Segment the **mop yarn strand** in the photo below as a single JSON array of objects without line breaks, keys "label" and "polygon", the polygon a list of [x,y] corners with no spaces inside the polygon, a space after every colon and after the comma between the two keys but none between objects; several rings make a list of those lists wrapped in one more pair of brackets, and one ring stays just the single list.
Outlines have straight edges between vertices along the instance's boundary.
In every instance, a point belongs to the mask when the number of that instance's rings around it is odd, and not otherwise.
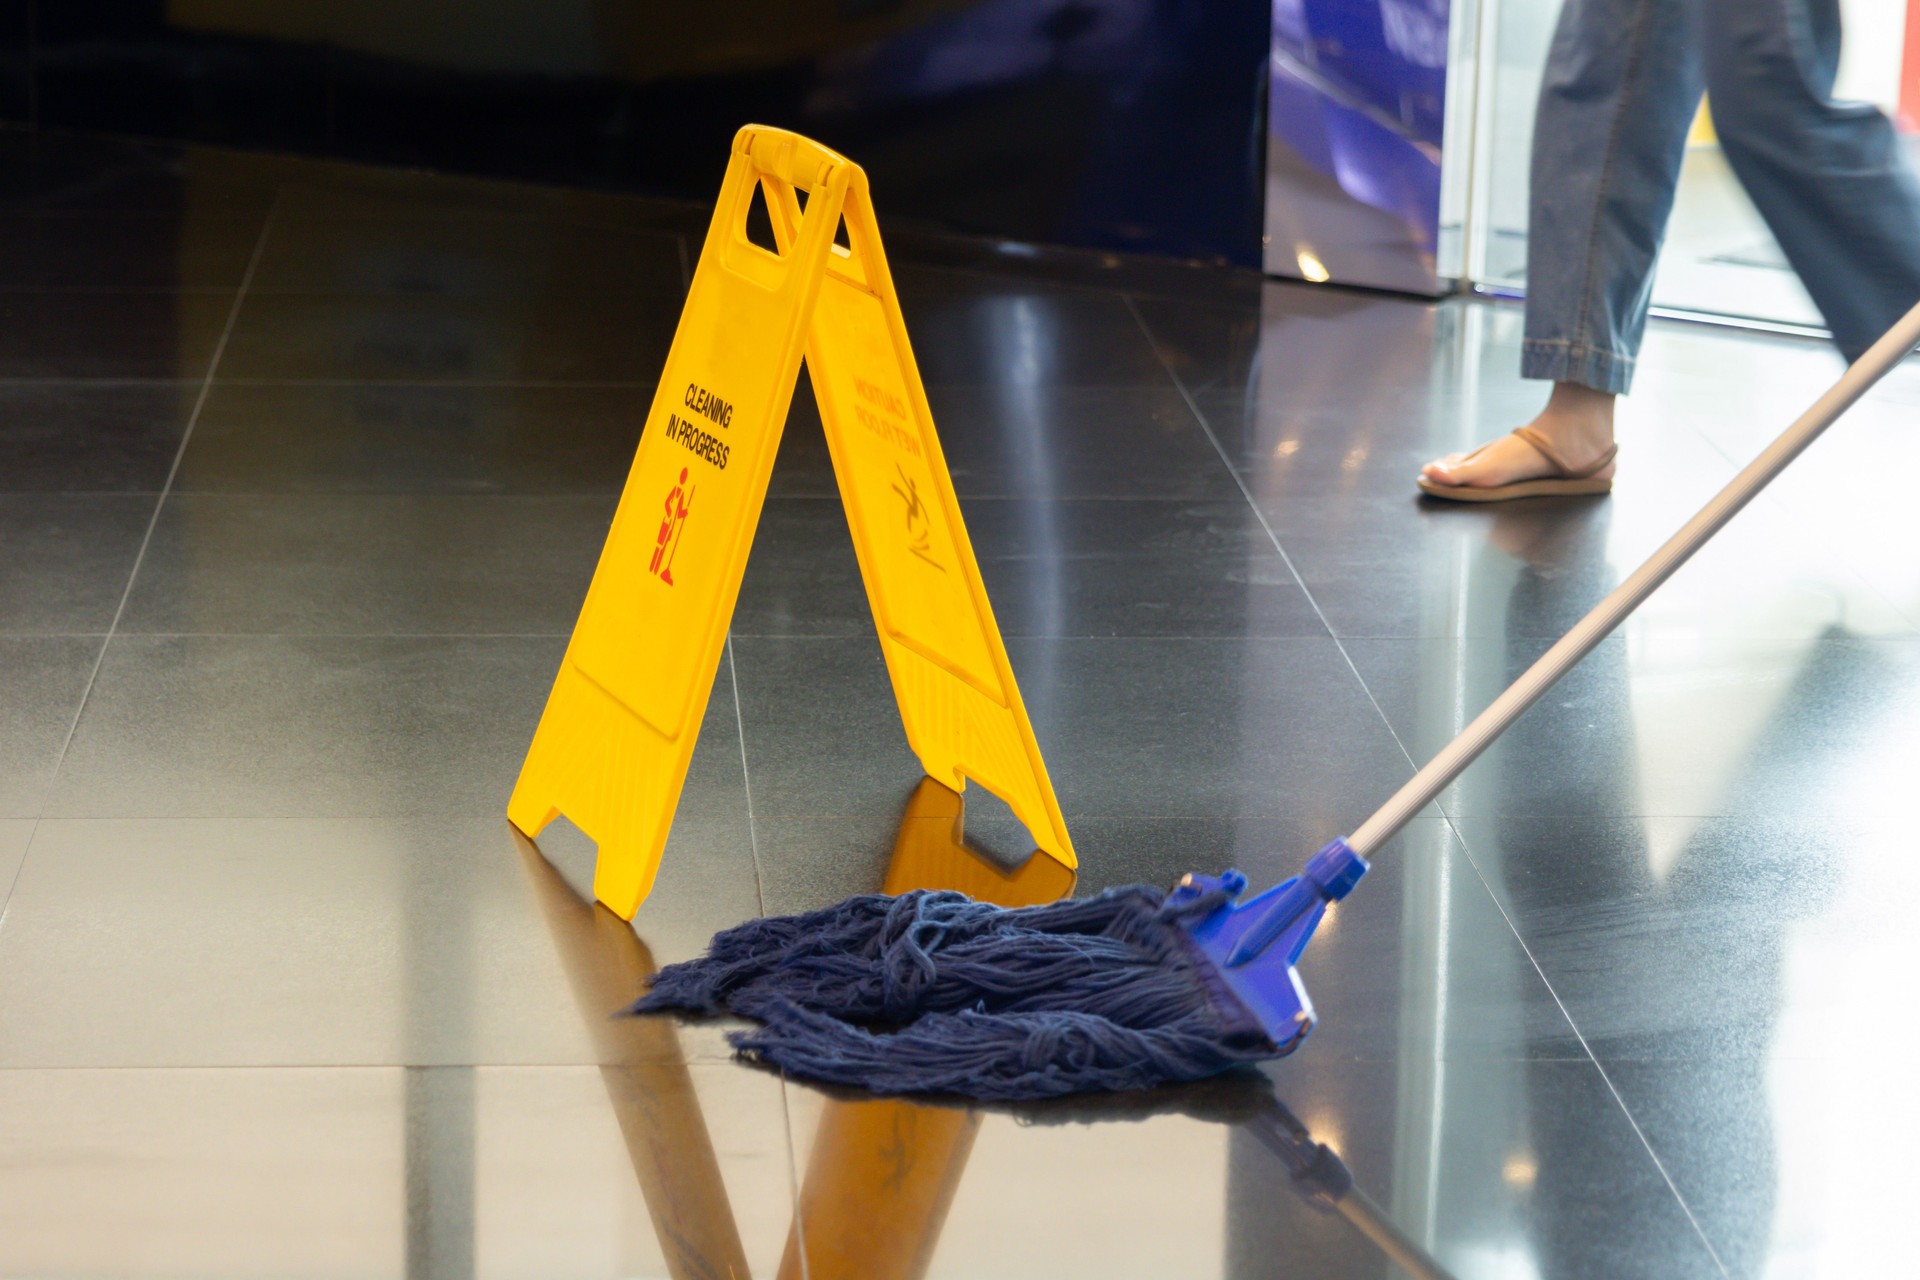
[{"label": "mop yarn strand", "polygon": [[729,1036],[738,1051],[796,1077],[887,1094],[951,1094],[991,1101],[1024,1101],[1096,1090],[1126,1091],[1203,1078],[1270,1055],[1263,1050],[1225,1043],[1217,1021],[1195,1008],[1183,1018],[1139,1030],[1102,1017],[1064,1009],[1008,1015],[971,1010],[926,1014],[895,1032],[873,1033],[831,1016],[790,1005],[775,1012],[759,1029]]},{"label": "mop yarn strand", "polygon": [[1273,1055],[1275,1048],[1257,1020],[1200,972],[1180,921],[1214,912],[1245,884],[1232,872],[1218,891],[1176,899],[1147,885],[1118,888],[1084,900],[1008,910],[955,892],[918,890],[895,896],[863,895],[814,913],[752,920],[718,935],[703,958],[663,968],[631,1012],[734,1013],[763,1024],[730,1037],[740,1052],[801,1078],[865,1088],[876,1093],[956,1093],[998,1100],[1048,1097],[1094,1089],[1134,1089],[1204,1077]]}]

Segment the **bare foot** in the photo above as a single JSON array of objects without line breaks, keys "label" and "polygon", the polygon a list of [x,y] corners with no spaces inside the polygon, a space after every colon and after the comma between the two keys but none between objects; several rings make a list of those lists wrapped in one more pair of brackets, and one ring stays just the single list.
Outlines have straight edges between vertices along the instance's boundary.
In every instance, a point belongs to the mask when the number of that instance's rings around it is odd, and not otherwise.
[{"label": "bare foot", "polygon": [[[1529,425],[1546,437],[1569,468],[1581,469],[1600,459],[1613,444],[1613,395],[1572,383],[1556,383],[1547,406]],[[1559,468],[1532,445],[1519,436],[1509,434],[1468,453],[1454,453],[1425,464],[1421,475],[1436,484],[1459,487],[1488,488],[1561,474]],[[1594,474],[1595,480],[1611,479],[1614,469],[1611,463]]]}]

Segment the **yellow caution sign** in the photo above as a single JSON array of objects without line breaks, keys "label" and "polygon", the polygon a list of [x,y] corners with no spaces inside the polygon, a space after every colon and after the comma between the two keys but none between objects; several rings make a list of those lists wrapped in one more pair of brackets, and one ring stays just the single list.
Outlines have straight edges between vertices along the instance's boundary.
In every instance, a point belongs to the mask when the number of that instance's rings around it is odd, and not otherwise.
[{"label": "yellow caution sign", "polygon": [[[748,125],[737,135],[722,191],[639,448],[583,608],[507,810],[512,825],[532,837],[562,812],[598,843],[595,897],[629,919],[654,880],[719,661],[803,355],[808,364],[856,551],[909,744],[930,776],[958,790],[971,778],[1005,801],[1049,856],[1072,867],[1072,848],[979,575],[901,317],[861,168],[833,152],[790,132]],[[746,215],[757,188],[764,190],[779,253],[754,245],[746,235]]]}]

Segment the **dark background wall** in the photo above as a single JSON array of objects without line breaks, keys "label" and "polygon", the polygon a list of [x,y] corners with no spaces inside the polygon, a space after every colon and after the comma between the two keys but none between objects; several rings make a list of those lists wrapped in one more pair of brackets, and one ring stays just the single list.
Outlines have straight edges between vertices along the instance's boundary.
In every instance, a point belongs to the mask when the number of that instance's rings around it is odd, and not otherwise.
[{"label": "dark background wall", "polygon": [[1265,0],[240,0],[0,0],[0,117],[33,126],[168,138],[711,199],[735,128],[749,121],[793,127],[845,152],[868,168],[883,218],[1031,241],[1257,264],[1268,12]]}]

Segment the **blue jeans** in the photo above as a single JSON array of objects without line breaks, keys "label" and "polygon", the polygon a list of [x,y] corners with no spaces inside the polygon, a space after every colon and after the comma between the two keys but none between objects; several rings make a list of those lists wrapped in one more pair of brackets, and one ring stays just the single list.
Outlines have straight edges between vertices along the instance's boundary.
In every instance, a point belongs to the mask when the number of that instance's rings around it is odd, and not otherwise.
[{"label": "blue jeans", "polygon": [[1551,48],[1537,113],[1533,147],[1523,377],[1575,382],[1610,393],[1627,391],[1644,329],[1654,265],[1671,208],[1690,124],[1705,90],[1725,156],[1823,315],[1841,353],[1854,359],[1920,298],[1920,187],[1903,161],[1897,136],[1886,116],[1870,105],[1830,100],[1841,40],[1837,0],[1566,0]]}]

